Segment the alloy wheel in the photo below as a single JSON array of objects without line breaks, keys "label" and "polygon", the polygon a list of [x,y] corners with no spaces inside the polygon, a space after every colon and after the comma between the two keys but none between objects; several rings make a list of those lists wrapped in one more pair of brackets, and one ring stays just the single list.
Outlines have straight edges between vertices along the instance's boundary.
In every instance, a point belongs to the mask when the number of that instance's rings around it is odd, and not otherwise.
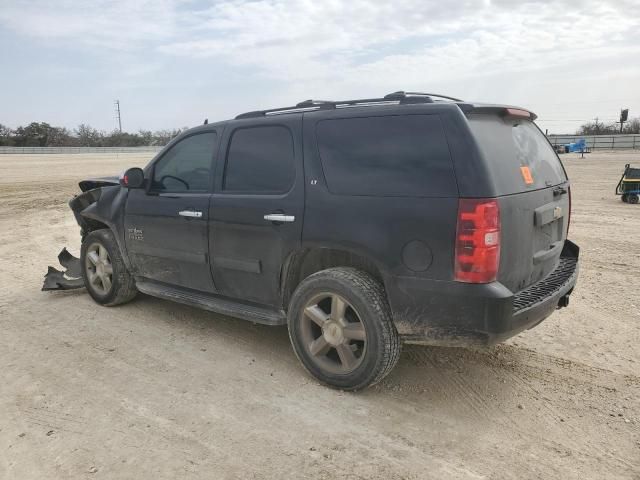
[{"label": "alloy wheel", "polygon": [[329,292],[325,292],[316,295],[309,300],[302,311],[301,326],[300,331],[304,345],[311,360],[319,367],[326,371],[336,374],[347,374],[353,372],[362,362],[366,351],[367,339],[365,327],[358,313],[350,303],[340,295]]},{"label": "alloy wheel", "polygon": [[112,285],[113,268],[110,257],[106,248],[101,243],[92,243],[86,251],[85,266],[88,281],[92,289],[100,295],[106,295],[110,292]]}]

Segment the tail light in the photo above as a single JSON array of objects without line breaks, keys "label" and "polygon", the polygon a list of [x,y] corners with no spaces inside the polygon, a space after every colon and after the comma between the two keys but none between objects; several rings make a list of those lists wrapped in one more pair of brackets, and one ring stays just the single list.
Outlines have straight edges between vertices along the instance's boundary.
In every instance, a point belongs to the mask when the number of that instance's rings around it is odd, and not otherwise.
[{"label": "tail light", "polygon": [[456,240],[454,278],[457,281],[469,283],[488,283],[495,280],[498,272],[500,253],[500,214],[497,199],[459,199]]}]

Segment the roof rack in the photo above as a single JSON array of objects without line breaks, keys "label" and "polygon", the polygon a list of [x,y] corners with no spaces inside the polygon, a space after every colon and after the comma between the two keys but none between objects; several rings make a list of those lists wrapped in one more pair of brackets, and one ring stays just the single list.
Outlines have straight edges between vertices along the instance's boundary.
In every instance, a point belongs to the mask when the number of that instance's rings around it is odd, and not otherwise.
[{"label": "roof rack", "polygon": [[386,95],[380,98],[373,98],[335,101],[315,100],[310,99],[298,103],[294,106],[246,112],[235,117],[236,119],[253,118],[262,116],[302,112],[343,108],[357,106],[369,106],[394,103],[401,104],[413,104],[434,103],[433,97],[449,100],[456,102],[462,102],[463,100],[443,95],[426,93],[397,91]]},{"label": "roof rack", "polygon": [[431,93],[413,92],[398,91],[392,93],[385,96],[385,98],[398,98],[421,97],[433,97],[445,99],[450,100],[456,102],[463,102],[464,100],[444,95]]}]

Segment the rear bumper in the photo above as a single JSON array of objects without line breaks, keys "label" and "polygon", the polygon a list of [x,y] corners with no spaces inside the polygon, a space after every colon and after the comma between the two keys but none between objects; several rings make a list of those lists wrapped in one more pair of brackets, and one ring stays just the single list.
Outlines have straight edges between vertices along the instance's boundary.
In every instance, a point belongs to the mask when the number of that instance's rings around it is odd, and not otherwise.
[{"label": "rear bumper", "polygon": [[397,330],[405,342],[444,345],[468,345],[475,344],[486,345],[500,342],[540,323],[558,308],[566,306],[577,281],[579,248],[567,239],[564,246],[558,266],[547,277],[515,294],[498,282],[487,284],[468,284],[450,281],[437,281],[408,277],[394,277],[385,283]]}]

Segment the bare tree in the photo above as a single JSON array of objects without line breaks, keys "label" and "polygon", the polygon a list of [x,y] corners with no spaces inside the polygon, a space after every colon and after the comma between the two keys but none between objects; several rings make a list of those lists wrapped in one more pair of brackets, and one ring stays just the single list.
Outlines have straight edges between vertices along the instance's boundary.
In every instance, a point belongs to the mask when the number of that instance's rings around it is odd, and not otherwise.
[{"label": "bare tree", "polygon": [[33,122],[26,126],[20,126],[14,130],[0,123],[0,146],[86,146],[90,147],[113,146],[164,146],[173,138],[188,128],[179,129],[154,131],[148,130],[140,130],[136,133],[121,132],[117,130],[107,134],[86,124],[81,124],[72,132],[63,127],[54,127],[45,122]]},{"label": "bare tree", "polygon": [[85,124],[81,124],[75,129],[75,134],[77,138],[77,142],[79,146],[87,146],[91,147],[102,146],[104,134],[90,126]]},{"label": "bare tree", "polygon": [[0,124],[0,146],[11,146],[14,144],[13,141],[13,130],[10,128],[4,125]]},{"label": "bare tree", "polygon": [[589,122],[582,125],[576,132],[577,135],[617,135],[622,133],[625,134],[640,134],[640,118],[634,118],[627,121],[624,125],[623,131],[621,133],[619,123],[615,122],[607,123],[600,122],[597,118],[593,122]]}]

